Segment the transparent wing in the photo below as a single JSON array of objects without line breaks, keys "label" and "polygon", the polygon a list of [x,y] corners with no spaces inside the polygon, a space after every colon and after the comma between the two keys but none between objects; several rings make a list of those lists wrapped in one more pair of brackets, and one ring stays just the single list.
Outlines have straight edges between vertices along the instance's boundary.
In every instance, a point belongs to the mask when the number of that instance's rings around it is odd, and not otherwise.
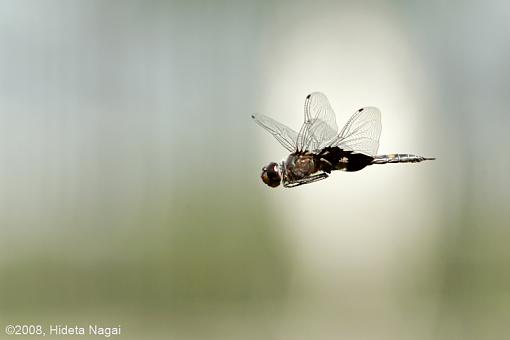
[{"label": "transparent wing", "polygon": [[326,96],[319,92],[315,92],[308,95],[305,100],[304,111],[304,122],[297,137],[297,145],[299,150],[309,150],[311,151],[320,149],[328,144],[329,141],[337,135],[338,128],[336,122],[335,114]]},{"label": "transparent wing", "polygon": [[331,141],[330,146],[337,146],[342,149],[348,151],[365,154],[373,157],[377,152],[379,144],[379,139],[381,131],[381,113],[376,107],[366,107],[356,111],[340,132],[337,137]]},{"label": "transparent wing", "polygon": [[283,124],[267,116],[259,114],[253,114],[252,117],[257,124],[261,126],[275,137],[280,143],[283,146],[289,151],[292,152],[296,151],[297,132]]}]

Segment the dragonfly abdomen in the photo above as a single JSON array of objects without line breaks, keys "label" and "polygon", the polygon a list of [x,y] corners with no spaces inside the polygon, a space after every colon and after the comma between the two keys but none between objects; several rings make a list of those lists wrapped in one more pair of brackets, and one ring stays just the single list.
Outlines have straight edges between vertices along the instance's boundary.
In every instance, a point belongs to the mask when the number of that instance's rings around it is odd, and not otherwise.
[{"label": "dragonfly abdomen", "polygon": [[320,164],[320,170],[329,173],[333,170],[339,170],[351,172],[358,171],[364,168],[372,163],[373,157],[359,153],[354,153],[350,151],[345,151],[337,147],[326,147],[317,154],[318,164]]},{"label": "dragonfly abdomen", "polygon": [[412,154],[389,154],[387,155],[380,155],[374,156],[374,158],[372,162],[372,164],[377,164],[398,163],[412,163],[421,162],[427,160],[433,160],[436,158],[429,158]]}]

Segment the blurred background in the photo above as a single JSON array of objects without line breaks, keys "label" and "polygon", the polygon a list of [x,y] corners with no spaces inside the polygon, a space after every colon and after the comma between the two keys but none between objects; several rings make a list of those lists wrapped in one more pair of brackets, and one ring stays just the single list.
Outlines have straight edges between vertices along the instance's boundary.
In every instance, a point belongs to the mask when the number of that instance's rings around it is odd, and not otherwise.
[{"label": "blurred background", "polygon": [[[508,137],[510,130],[510,3],[503,1],[311,1],[0,1],[0,320],[3,326],[14,323],[121,326],[124,339],[504,339],[510,332],[510,159]],[[286,150],[250,119],[251,112],[265,113],[296,129],[302,124],[304,96],[316,90],[326,93],[341,125],[361,106],[379,106],[383,125],[379,153],[411,153],[438,158],[435,162],[370,167],[358,173],[339,173],[322,182],[289,190],[267,188],[259,179],[261,166],[286,158]]]}]

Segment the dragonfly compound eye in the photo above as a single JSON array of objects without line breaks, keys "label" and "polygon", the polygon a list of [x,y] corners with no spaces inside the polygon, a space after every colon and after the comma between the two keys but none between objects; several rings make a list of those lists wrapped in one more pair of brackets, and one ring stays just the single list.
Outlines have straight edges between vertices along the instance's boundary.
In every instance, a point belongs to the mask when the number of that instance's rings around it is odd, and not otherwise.
[{"label": "dragonfly compound eye", "polygon": [[264,183],[271,187],[275,187],[279,186],[281,181],[281,177],[279,172],[277,163],[272,162],[266,167],[262,168],[261,178]]}]

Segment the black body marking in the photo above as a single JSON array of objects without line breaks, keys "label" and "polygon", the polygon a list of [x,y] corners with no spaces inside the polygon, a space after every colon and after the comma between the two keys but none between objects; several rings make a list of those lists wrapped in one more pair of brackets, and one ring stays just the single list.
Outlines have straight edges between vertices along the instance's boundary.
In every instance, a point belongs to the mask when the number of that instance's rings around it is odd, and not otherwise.
[{"label": "black body marking", "polygon": [[[358,171],[373,163],[373,157],[364,154],[358,153],[354,153],[350,151],[345,151],[337,147],[325,147],[318,155],[317,153],[318,162],[320,166],[320,170],[329,173],[333,170],[342,170],[351,172]],[[345,162],[344,158],[348,160]],[[326,160],[327,162],[323,161]]]}]

